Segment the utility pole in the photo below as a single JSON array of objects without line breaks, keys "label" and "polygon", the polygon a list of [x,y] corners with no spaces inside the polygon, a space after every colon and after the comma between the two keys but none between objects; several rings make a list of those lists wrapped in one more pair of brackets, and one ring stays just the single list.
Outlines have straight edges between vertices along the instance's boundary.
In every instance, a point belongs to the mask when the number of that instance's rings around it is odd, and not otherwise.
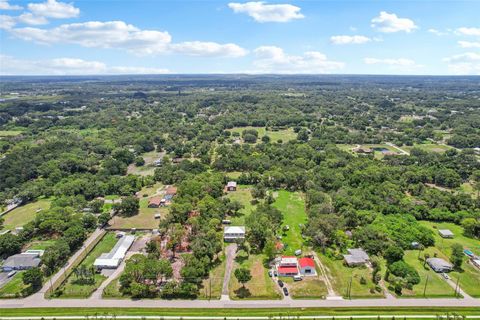
[{"label": "utility pole", "polygon": [[427,275],[427,276],[424,288],[423,296],[426,297],[426,290],[429,278],[429,275]]}]

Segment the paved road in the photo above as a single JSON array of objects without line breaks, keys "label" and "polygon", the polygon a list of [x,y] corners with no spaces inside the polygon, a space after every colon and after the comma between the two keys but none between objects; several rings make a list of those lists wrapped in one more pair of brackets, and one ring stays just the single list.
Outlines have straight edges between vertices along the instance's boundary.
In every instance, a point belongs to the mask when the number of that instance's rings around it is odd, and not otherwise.
[{"label": "paved road", "polygon": [[226,264],[224,277],[222,290],[222,294],[224,301],[229,295],[229,290],[228,286],[229,284],[232,271],[235,257],[236,257],[237,248],[237,244],[236,243],[232,243],[227,246],[225,251],[226,253]]},{"label": "paved road", "polygon": [[102,229],[97,228],[89,237],[84,243],[84,244],[75,254],[71,256],[66,265],[59,270],[50,280],[46,282],[40,291],[32,296],[39,296],[43,297],[43,296],[58,279],[65,278],[65,273],[69,268],[81,254],[85,251],[87,247],[99,237],[103,236],[106,231]]}]

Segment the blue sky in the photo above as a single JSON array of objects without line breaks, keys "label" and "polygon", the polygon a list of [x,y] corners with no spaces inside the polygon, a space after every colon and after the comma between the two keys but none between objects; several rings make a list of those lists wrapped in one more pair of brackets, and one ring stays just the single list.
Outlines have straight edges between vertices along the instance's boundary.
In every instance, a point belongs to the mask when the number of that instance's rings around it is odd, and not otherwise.
[{"label": "blue sky", "polygon": [[286,73],[397,74],[480,74],[480,1],[407,1],[323,1],[319,0],[301,1],[233,1],[89,0],[85,1],[35,0],[28,1],[0,0],[0,74],[111,74],[134,73]]}]

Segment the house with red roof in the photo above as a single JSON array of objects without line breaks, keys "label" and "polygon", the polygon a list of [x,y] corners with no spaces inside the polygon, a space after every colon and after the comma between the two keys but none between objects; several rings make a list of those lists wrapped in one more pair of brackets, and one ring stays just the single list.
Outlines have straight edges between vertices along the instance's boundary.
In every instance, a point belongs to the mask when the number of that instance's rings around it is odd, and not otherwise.
[{"label": "house with red roof", "polygon": [[303,257],[298,260],[299,269],[301,274],[304,275],[316,275],[315,263],[313,259],[308,257]]},{"label": "house with red roof", "polygon": [[296,257],[292,256],[282,256],[277,266],[277,271],[279,276],[294,276],[298,275],[299,272],[298,267],[298,261]]}]

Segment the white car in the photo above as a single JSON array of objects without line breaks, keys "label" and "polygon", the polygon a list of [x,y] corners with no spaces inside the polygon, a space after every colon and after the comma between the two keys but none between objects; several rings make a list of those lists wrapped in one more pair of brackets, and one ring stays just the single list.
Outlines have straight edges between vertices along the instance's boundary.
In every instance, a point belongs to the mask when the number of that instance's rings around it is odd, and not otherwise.
[{"label": "white car", "polygon": [[12,271],[10,271],[7,275],[8,278],[12,277],[18,272],[14,270]]},{"label": "white car", "polygon": [[447,280],[448,280],[451,278],[447,275],[449,274],[443,273],[442,272],[442,276]]}]

